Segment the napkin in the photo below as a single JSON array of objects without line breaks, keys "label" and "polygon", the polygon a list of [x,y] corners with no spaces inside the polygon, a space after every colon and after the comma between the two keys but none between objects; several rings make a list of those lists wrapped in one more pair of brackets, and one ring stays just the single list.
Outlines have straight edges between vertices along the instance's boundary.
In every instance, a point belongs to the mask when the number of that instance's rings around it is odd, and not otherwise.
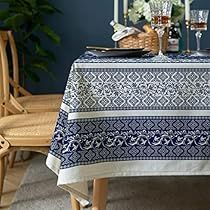
[{"label": "napkin", "polygon": [[124,38],[125,37],[135,34],[137,34],[141,32],[139,29],[132,27],[126,27],[126,28],[116,32],[117,33],[114,33],[112,37],[113,41],[118,41]]}]

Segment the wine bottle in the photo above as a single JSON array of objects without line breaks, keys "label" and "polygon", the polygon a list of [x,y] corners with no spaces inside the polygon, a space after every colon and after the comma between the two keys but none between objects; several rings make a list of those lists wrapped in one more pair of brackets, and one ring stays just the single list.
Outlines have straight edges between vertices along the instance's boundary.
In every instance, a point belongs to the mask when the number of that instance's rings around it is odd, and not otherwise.
[{"label": "wine bottle", "polygon": [[169,52],[176,53],[180,51],[180,38],[181,38],[178,27],[173,23],[172,23],[170,28],[169,30],[168,43],[168,47],[167,51]]},{"label": "wine bottle", "polygon": [[112,37],[113,41],[115,41],[116,42],[125,37],[133,34],[137,34],[141,32],[138,28],[132,27],[127,27],[114,21],[111,21],[110,24],[114,29],[114,33]]},{"label": "wine bottle", "polygon": [[118,23],[113,20],[110,22],[110,25],[114,28],[114,32],[116,32],[124,30],[124,29],[127,27],[123,25]]}]

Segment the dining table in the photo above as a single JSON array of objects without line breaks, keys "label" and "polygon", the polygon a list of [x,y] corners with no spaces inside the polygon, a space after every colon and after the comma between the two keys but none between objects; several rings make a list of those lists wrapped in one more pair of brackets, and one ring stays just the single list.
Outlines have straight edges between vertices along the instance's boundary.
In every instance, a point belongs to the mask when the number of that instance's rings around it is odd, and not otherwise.
[{"label": "dining table", "polygon": [[[99,57],[87,52],[74,61],[69,70],[69,75],[51,143],[46,163],[49,168],[57,174],[58,178],[57,185],[75,196],[82,206],[90,205],[94,199],[106,199],[88,192],[88,182],[95,180],[95,194],[103,192],[102,186],[106,187],[106,179],[114,177],[123,177],[152,176],[183,176],[210,175],[210,58],[206,57],[191,56],[187,54],[176,54],[168,55],[170,59],[162,61],[157,61],[150,56],[128,57]],[[104,180],[101,186],[97,185],[97,181]],[[101,210],[102,208],[93,208]]]}]

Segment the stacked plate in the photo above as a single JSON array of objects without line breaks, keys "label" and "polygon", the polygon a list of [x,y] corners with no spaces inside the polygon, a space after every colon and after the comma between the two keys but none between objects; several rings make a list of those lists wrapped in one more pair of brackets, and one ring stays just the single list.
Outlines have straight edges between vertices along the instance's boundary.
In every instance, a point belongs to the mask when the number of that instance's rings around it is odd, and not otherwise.
[{"label": "stacked plate", "polygon": [[98,57],[140,57],[148,53],[150,52],[143,49],[138,49],[140,48],[135,49],[121,48],[107,48],[101,47],[87,46],[86,48],[90,54],[91,54]]}]

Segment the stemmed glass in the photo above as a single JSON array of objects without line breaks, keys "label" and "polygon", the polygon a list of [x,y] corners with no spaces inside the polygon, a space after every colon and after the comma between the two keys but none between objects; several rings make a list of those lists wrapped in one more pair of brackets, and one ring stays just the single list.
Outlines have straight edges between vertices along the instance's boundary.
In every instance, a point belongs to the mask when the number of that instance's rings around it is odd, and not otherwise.
[{"label": "stemmed glass", "polygon": [[200,42],[202,35],[202,31],[206,31],[207,29],[207,24],[208,20],[209,10],[191,10],[191,30],[192,30],[196,31],[195,36],[196,36],[197,46],[197,51],[200,51],[201,47],[200,49]]},{"label": "stemmed glass", "polygon": [[170,27],[171,23],[171,22],[172,2],[169,0],[153,0],[149,2],[150,6],[151,16],[151,25],[153,29],[155,29],[158,35],[159,43],[159,51],[158,55],[153,58],[159,61],[169,60],[169,58],[167,56],[163,55],[162,48],[163,46],[162,39],[165,32],[165,28]]}]

